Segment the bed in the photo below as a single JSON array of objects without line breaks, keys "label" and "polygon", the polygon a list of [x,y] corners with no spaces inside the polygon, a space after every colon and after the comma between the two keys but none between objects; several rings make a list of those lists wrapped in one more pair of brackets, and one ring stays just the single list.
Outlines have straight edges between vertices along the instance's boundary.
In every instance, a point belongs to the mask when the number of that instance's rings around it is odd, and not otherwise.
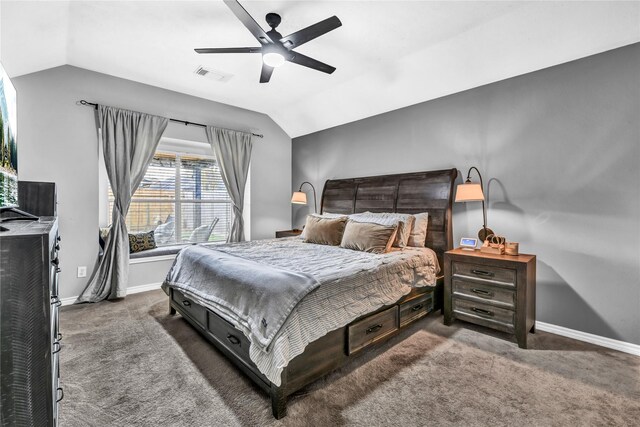
[{"label": "bed", "polygon": [[[163,287],[169,296],[170,313],[179,313],[258,385],[270,395],[273,415],[278,419],[285,416],[287,396],[390,338],[411,323],[442,307],[443,278],[438,274],[438,265],[443,266],[443,253],[452,247],[451,209],[453,186],[457,173],[456,169],[326,181],[322,195],[321,212],[348,214],[364,212],[430,213],[425,249],[410,249],[382,255],[373,255],[329,246],[304,243],[300,237],[218,246],[215,251],[204,248],[191,248],[181,252]],[[277,333],[259,334],[260,319],[253,320],[249,314],[245,321],[231,320],[223,305],[194,284],[207,281],[195,279],[197,272],[212,265],[232,264],[242,258],[241,270],[253,263],[266,262],[275,268],[264,276],[267,282],[290,280],[287,274],[303,275],[296,280],[307,280],[309,293],[288,302],[293,308],[284,323],[278,323]],[[372,296],[355,301],[353,291]],[[332,263],[341,267],[329,270],[325,266]],[[267,319],[262,317],[262,326],[267,330]],[[277,320],[269,318],[269,329]]]}]

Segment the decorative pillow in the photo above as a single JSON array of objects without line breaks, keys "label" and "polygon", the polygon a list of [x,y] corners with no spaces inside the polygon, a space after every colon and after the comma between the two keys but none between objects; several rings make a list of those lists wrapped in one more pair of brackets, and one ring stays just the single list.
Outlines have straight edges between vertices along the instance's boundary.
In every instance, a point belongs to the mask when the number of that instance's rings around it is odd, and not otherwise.
[{"label": "decorative pillow", "polygon": [[395,224],[399,224],[397,234],[392,246],[397,247],[407,247],[410,234],[415,220],[414,216],[410,214],[394,213],[380,213],[366,212],[364,213],[354,214],[349,216],[349,218],[359,222],[369,222],[384,225],[391,226]]},{"label": "decorative pillow", "polygon": [[103,227],[99,228],[99,242],[100,248],[104,250],[111,228],[111,226],[107,226],[109,227]]},{"label": "decorative pillow", "polygon": [[304,228],[304,242],[336,246],[340,244],[347,220],[346,216],[335,218],[325,218],[312,215],[307,215],[306,224]]},{"label": "decorative pillow", "polygon": [[350,219],[347,223],[340,246],[344,248],[380,254],[388,252],[391,248],[398,230],[398,224],[390,226],[367,222],[361,222]]},{"label": "decorative pillow", "polygon": [[128,235],[129,241],[130,253],[134,253],[150,249],[156,248],[156,244],[154,236],[154,231],[137,233]]},{"label": "decorative pillow", "polygon": [[429,214],[425,211],[424,213],[414,214],[415,220],[413,227],[409,236],[408,246],[413,247],[425,247],[426,240],[428,227],[428,218]]}]

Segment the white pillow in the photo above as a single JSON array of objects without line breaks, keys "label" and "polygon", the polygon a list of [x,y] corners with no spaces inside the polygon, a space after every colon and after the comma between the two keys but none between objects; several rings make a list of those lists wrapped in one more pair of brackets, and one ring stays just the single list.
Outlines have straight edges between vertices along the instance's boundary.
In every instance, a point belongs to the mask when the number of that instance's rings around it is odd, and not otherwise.
[{"label": "white pillow", "polygon": [[311,214],[314,216],[325,218],[329,218],[331,219],[344,217],[348,217],[350,215],[346,214],[341,214],[325,212],[321,214]]},{"label": "white pillow", "polygon": [[393,213],[379,213],[365,212],[356,214],[349,215],[349,218],[359,222],[368,222],[388,226],[398,225],[398,231],[392,246],[396,247],[403,247],[407,246],[408,242],[415,218],[411,214]]},{"label": "white pillow", "polygon": [[428,225],[428,211],[423,213],[413,215],[415,219],[413,226],[410,233],[407,246],[414,247],[425,247]]}]

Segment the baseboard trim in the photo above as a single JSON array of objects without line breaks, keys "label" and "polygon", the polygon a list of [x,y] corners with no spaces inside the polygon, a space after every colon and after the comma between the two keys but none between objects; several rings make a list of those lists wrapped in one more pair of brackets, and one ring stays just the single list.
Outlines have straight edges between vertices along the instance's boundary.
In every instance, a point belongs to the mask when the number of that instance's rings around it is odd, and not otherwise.
[{"label": "baseboard trim", "polygon": [[62,306],[66,306],[71,305],[77,300],[78,296],[72,296],[74,297],[62,298],[61,299],[61,304]]},{"label": "baseboard trim", "polygon": [[[139,293],[153,290],[160,289],[162,282],[157,282],[159,283],[154,283],[136,286],[127,288],[127,295]],[[78,296],[72,296],[74,297],[62,298],[61,300],[62,306],[71,305],[77,300]]]},{"label": "baseboard trim", "polygon": [[567,328],[547,323],[536,321],[536,329],[543,331],[589,343],[612,349],[634,355],[640,356],[640,345],[635,344],[613,339],[592,334]]},{"label": "baseboard trim", "polygon": [[132,287],[127,289],[127,294],[134,294],[153,290],[160,289],[162,284],[162,282],[157,282],[159,283],[154,283]]}]

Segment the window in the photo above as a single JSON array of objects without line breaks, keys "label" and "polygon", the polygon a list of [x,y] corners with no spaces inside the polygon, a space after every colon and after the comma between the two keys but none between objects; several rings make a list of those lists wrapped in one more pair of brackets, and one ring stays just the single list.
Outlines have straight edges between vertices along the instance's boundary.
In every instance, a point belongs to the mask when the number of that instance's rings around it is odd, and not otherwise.
[{"label": "window", "polygon": [[[158,151],[154,156],[140,185],[133,196],[126,221],[129,232],[133,233],[153,230],[157,246],[186,243],[226,241],[232,219],[232,204],[222,178],[215,157],[197,154],[184,154]],[[109,186],[108,193],[109,217],[113,207],[113,195]]]}]

